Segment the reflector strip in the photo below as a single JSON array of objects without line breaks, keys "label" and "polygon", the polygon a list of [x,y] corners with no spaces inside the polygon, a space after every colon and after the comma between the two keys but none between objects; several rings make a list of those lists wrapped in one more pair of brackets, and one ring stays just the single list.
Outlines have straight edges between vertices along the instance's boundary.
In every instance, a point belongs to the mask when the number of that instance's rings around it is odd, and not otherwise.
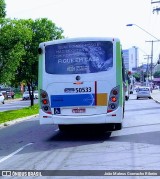
[{"label": "reflector strip", "polygon": [[106,93],[99,93],[95,96],[97,97],[97,101],[95,102],[97,102],[97,106],[107,106],[107,100],[108,102],[107,95]]}]

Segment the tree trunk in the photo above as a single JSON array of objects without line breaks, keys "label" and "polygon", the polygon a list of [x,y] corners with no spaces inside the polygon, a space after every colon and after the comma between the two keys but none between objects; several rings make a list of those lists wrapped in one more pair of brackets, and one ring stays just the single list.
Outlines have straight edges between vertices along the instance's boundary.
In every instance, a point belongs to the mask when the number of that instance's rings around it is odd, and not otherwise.
[{"label": "tree trunk", "polygon": [[[34,104],[34,90],[32,84],[32,83],[27,82],[27,84],[29,92],[31,104],[32,107]],[[32,90],[31,91],[31,89],[32,89]]]}]

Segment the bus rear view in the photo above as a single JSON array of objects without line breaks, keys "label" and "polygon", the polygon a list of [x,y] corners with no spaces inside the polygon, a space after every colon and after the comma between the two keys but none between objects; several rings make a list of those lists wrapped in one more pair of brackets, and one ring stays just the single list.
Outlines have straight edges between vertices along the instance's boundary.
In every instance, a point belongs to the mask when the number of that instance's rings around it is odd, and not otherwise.
[{"label": "bus rear view", "polygon": [[73,39],[65,39],[46,42],[40,44],[39,49],[39,90],[40,96],[39,100],[40,108],[40,124],[58,124],[60,130],[63,130],[69,126],[80,125],[102,125],[108,131],[120,130],[122,128],[122,124],[124,109],[124,100],[122,76],[122,67],[121,48],[119,40],[115,38],[75,38]]}]

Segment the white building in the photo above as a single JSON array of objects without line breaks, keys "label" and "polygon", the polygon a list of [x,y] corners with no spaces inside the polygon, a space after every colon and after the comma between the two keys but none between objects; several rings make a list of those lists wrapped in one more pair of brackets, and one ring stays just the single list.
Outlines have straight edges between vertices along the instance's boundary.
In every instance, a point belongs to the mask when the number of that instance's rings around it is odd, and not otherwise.
[{"label": "white building", "polygon": [[136,71],[137,68],[139,64],[139,59],[138,48],[134,46],[133,47],[128,49],[122,50],[123,52],[123,56],[125,67],[126,69],[132,72]]}]

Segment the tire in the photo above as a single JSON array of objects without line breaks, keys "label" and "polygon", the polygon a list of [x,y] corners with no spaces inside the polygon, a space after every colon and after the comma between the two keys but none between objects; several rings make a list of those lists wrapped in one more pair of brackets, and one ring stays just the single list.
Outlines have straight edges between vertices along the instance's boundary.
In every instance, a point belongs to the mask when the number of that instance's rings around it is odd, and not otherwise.
[{"label": "tire", "polygon": [[107,132],[105,133],[107,134],[105,134],[108,139],[111,135],[113,133],[109,131]]},{"label": "tire", "polygon": [[2,100],[2,104],[5,104],[4,100],[3,102]]},{"label": "tire", "polygon": [[119,123],[115,124],[115,130],[121,130],[122,128],[122,123]]},{"label": "tire", "polygon": [[125,96],[125,100],[128,101],[129,97],[127,96]]},{"label": "tire", "polygon": [[69,126],[67,125],[60,124],[62,125],[58,125],[59,130],[62,132],[66,132],[69,128]]},{"label": "tire", "polygon": [[140,97],[137,97],[137,101],[139,98]]}]

